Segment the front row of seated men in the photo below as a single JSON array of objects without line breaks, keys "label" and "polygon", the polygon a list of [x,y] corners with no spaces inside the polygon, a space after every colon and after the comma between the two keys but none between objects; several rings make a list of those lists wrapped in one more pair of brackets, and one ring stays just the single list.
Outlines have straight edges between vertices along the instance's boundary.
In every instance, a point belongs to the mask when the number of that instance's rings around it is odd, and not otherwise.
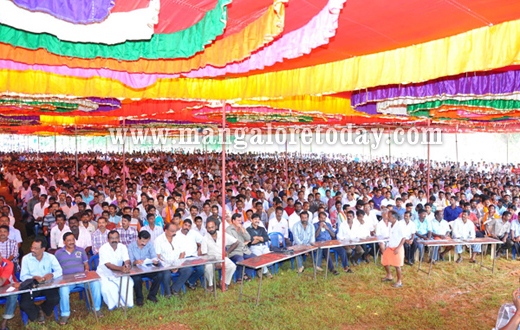
[{"label": "front row of seated men", "polygon": [[[102,300],[110,310],[124,304],[131,308],[134,304],[134,291],[137,306],[142,306],[144,302],[142,286],[143,276],[133,275],[120,281],[115,272],[130,273],[131,267],[142,265],[147,259],[155,263],[171,264],[180,259],[199,256],[203,254],[222,259],[222,236],[215,222],[210,220],[206,224],[207,234],[203,237],[191,231],[191,221],[185,220],[180,231],[174,223],[166,224],[163,232],[152,244],[149,231],[140,231],[137,240],[127,246],[120,242],[120,233],[115,230],[109,232],[107,241],[99,250],[99,262],[97,273],[101,279],[90,283],[93,300],[94,310],[98,317],[102,317],[101,308]],[[50,281],[54,278],[69,274],[81,274],[89,271],[89,262],[87,254],[84,249],[76,246],[76,238],[72,232],[63,233],[63,246],[53,254],[46,252],[47,240],[43,237],[36,237],[31,247],[31,252],[22,259],[20,280],[33,279],[41,283]],[[266,244],[268,237],[264,227],[259,226],[259,219],[254,218],[251,227],[244,229],[240,215],[235,214],[226,231],[227,253],[225,257],[226,271],[225,284],[229,285],[237,267],[228,254],[236,261],[255,256],[252,251],[259,255],[269,252]],[[47,316],[51,315],[56,305],[60,305],[61,316],[59,323],[63,325],[67,324],[70,314],[69,294],[78,287],[86,289],[88,284],[73,285],[21,294],[20,307],[28,316],[29,320],[44,324]],[[184,284],[190,289],[195,290],[197,281],[205,275],[208,287],[212,287],[214,274],[212,265],[207,265],[148,273],[145,276],[153,281],[146,299],[156,304],[158,290],[162,285],[166,297],[177,296]],[[3,257],[0,262],[0,287],[16,282],[13,263]],[[7,329],[7,321],[13,317],[16,307],[17,295],[7,296],[6,306],[0,330]],[[35,304],[35,297],[46,297],[42,304]],[[270,275],[265,268],[262,273]],[[177,274],[172,279],[172,272]]]}]

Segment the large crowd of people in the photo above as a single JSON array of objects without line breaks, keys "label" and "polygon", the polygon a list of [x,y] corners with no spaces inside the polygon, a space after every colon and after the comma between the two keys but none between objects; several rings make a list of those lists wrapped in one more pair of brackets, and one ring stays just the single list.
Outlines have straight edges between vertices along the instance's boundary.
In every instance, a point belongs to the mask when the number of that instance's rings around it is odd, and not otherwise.
[{"label": "large crowd of people", "polygon": [[[424,239],[492,237],[504,241],[494,257],[499,257],[509,250],[520,251],[520,226],[517,209],[520,205],[520,179],[514,166],[489,163],[468,163],[432,162],[428,173],[426,162],[418,160],[364,161],[350,157],[335,157],[270,154],[229,154],[223,179],[219,153],[157,153],[125,155],[124,163],[121,155],[80,154],[78,158],[69,154],[0,154],[1,171],[10,195],[0,199],[0,286],[19,280],[34,279],[41,282],[66,274],[80,273],[88,270],[92,256],[99,256],[97,271],[102,280],[92,285],[95,312],[100,316],[103,301],[109,310],[120,306],[120,282],[115,280],[115,272],[127,273],[132,267],[148,262],[171,263],[181,259],[207,255],[225,260],[225,289],[234,281],[250,281],[256,274],[246,267],[244,278],[239,261],[267,253],[273,249],[335,239],[358,240],[373,236],[390,238],[374,248],[370,245],[347,246],[336,250],[342,269],[335,269],[332,259],[326,266],[333,274],[350,273],[361,263],[367,262],[381,252],[387,273],[383,281],[394,281],[390,271],[392,265],[397,271],[396,289],[403,285],[401,270],[402,264],[413,265],[417,258],[425,258]],[[154,273],[146,276],[152,280],[146,299],[143,294],[143,278],[134,275],[129,282],[127,306],[156,303],[160,287],[167,298],[180,295],[183,287],[193,290],[204,285],[210,291],[215,275],[210,265]],[[69,295],[74,286],[36,293],[46,297],[44,305],[34,305],[33,293],[21,294],[20,307],[32,321],[43,323],[56,305],[60,305],[60,324],[66,324],[70,316]],[[463,261],[463,244],[430,251],[429,263],[443,260],[446,253],[454,248],[458,263]],[[16,300],[9,299],[0,329],[5,329],[16,308]],[[468,262],[475,262],[475,256],[483,251],[480,245],[474,245]],[[30,251],[22,251],[21,246],[25,239],[33,241]],[[300,274],[306,269],[302,258],[297,257],[297,270]],[[317,254],[317,270],[322,271],[322,260],[326,252]],[[226,255],[222,255],[222,230],[225,230]],[[269,243],[272,232],[282,237],[273,244]],[[268,268],[258,270],[264,276],[273,277]]]}]

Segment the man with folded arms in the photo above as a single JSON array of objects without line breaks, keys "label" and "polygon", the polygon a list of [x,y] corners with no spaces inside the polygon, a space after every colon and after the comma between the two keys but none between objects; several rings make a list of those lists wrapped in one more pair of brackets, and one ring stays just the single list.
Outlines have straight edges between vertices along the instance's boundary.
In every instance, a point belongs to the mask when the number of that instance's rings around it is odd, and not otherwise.
[{"label": "man with folded arms", "polygon": [[[254,255],[259,256],[270,252],[268,245],[266,244],[269,240],[269,237],[265,228],[261,224],[261,216],[257,213],[252,214],[252,222],[251,226],[246,229],[252,239],[249,245],[251,251]],[[259,276],[261,272],[269,278],[272,278],[272,275],[269,271],[267,267],[265,267],[257,272]]]},{"label": "man with folded arms", "polygon": [[[476,237],[475,232],[475,227],[473,223],[468,220],[470,211],[466,210],[462,212],[462,218],[454,221],[452,238],[457,239],[463,239],[461,240],[473,239]],[[481,252],[481,244],[471,244],[472,252],[473,252],[469,263],[475,263],[476,254]],[[455,245],[455,253],[460,255],[456,262],[459,263],[463,261],[462,253],[463,251],[463,245]]]},{"label": "man with folded arms", "polygon": [[[76,246],[74,235],[70,232],[63,234],[64,247],[56,251],[55,255],[62,268],[63,274],[82,274],[89,271],[88,258],[84,249]],[[63,286],[59,288],[60,300],[60,310],[61,318],[59,322],[61,326],[67,324],[70,314],[70,306],[69,299],[70,291],[79,287],[87,290],[89,284],[75,284],[77,285]],[[90,286],[94,303],[94,308],[99,317],[103,317],[100,311],[102,301],[100,284],[99,281],[90,282]]]},{"label": "man with folded arms", "polygon": [[[208,218],[206,222],[206,227],[207,233],[204,237],[204,242],[202,251],[203,255],[207,251],[207,255],[216,259],[224,259],[225,267],[225,282],[226,286],[224,290],[230,285],[233,275],[236,270],[236,265],[227,256],[235,249],[236,249],[239,243],[234,237],[226,233],[225,236],[225,241],[227,245],[226,256],[222,256],[222,233],[217,230],[217,226],[214,220]],[[205,276],[209,291],[213,285],[214,276],[213,265],[205,265]],[[216,264],[216,269],[221,269],[222,265],[220,264]]]},{"label": "man with folded arms", "polygon": [[[31,253],[23,257],[20,278],[23,282],[28,279],[33,279],[40,283],[62,276],[62,269],[58,261],[54,255],[45,252],[47,245],[47,241],[45,237],[36,237],[31,246]],[[53,313],[54,308],[59,302],[60,297],[58,288],[50,289],[21,294],[20,301],[20,307],[28,316],[31,321],[37,320],[41,324],[45,323],[45,315],[49,316]],[[42,296],[46,297],[44,303],[38,306],[36,306],[33,298]]]},{"label": "man with folded arms", "polygon": [[[242,224],[243,219],[241,213],[234,213],[231,218],[231,225],[226,228],[226,233],[234,237],[239,243],[236,249],[229,253],[229,257],[235,264],[244,260],[255,257],[250,250],[248,246],[249,242],[251,241],[251,237]],[[254,270],[246,267],[244,276],[243,280],[241,277],[243,272],[243,266],[237,266],[238,276],[239,274],[238,281],[244,280],[247,281],[251,279],[253,275]]]},{"label": "man with folded arms", "polygon": [[[294,245],[311,245],[315,243],[315,233],[314,226],[308,223],[308,213],[304,211],[300,213],[301,221],[295,224],[293,228],[294,240]],[[298,273],[302,273],[304,271],[303,260],[302,256],[298,255],[296,258],[298,267]]]},{"label": "man with folded arms", "polygon": [[[154,303],[157,303],[157,294],[162,282],[169,282],[170,278],[170,271],[166,271],[156,272],[140,275],[131,276],[134,282],[134,289],[136,296],[136,306],[143,306],[144,302],[144,298],[142,290],[142,278],[147,277],[151,279],[152,283],[147,299]],[[153,243],[150,242],[150,234],[146,231],[141,231],[138,235],[137,240],[129,244],[128,248],[130,260],[133,266],[143,265],[143,262],[147,259],[155,260],[157,256]]]},{"label": "man with folded arms", "polygon": [[[130,260],[127,247],[123,244],[119,242],[119,233],[115,230],[111,230],[108,235],[108,242],[103,245],[99,251],[99,265],[97,269],[97,273],[101,278],[101,291],[103,299],[109,310],[116,308],[120,303],[125,306],[129,307],[133,307],[133,280],[125,276],[121,282],[120,278],[115,276],[115,272],[129,273],[131,268]],[[120,281],[122,284],[120,289]],[[128,298],[128,302],[124,300]]]}]

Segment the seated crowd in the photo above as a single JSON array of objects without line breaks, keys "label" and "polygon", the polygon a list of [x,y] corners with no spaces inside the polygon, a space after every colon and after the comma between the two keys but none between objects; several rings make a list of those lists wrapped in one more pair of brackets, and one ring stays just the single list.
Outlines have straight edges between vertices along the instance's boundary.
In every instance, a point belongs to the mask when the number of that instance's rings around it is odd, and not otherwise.
[{"label": "seated crowd", "polygon": [[[129,282],[116,280],[114,272],[128,273],[132,267],[151,260],[155,263],[172,263],[176,260],[206,255],[225,260],[225,289],[234,281],[250,281],[255,275],[273,277],[266,267],[256,274],[247,267],[244,273],[238,262],[292,245],[307,245],[330,240],[358,240],[370,237],[388,237],[394,220],[399,220],[404,237],[405,264],[414,265],[417,250],[420,258],[424,258],[425,248],[421,241],[429,239],[492,237],[504,242],[496,252],[498,258],[509,250],[520,251],[520,225],[517,213],[520,202],[519,179],[512,168],[493,166],[485,163],[456,165],[432,162],[430,187],[427,182],[425,164],[421,162],[396,162],[391,165],[378,161],[362,163],[345,159],[297,158],[288,164],[288,178],[280,159],[263,155],[229,155],[227,177],[222,181],[217,152],[208,155],[153,153],[127,156],[124,167],[120,155],[80,155],[78,174],[75,161],[69,154],[59,157],[10,154],[1,155],[4,179],[10,184],[18,212],[13,213],[12,207],[0,198],[0,285],[4,286],[18,280],[34,279],[40,282],[67,274],[85,273],[98,258],[97,272],[101,280],[91,284],[95,312],[100,316],[103,301],[110,310],[122,304],[119,292],[129,292],[123,304],[141,306],[147,301],[155,303],[160,290],[166,298],[179,296],[184,286],[192,291],[205,284],[206,290],[211,290],[215,274],[209,265],[146,274],[152,284],[145,300],[142,276],[131,276]],[[74,285],[61,288],[21,294],[20,307],[32,321],[45,322],[45,315],[50,315],[56,305],[60,306],[60,324],[66,324],[70,315],[69,295]],[[368,261],[387,248],[385,242],[375,246],[364,244],[335,249],[343,271],[352,273],[352,267]],[[442,261],[447,252],[454,249],[459,263],[463,260],[463,244],[430,251],[430,262]],[[21,257],[22,236],[14,223],[24,225],[28,237],[35,237],[29,253]],[[9,298],[0,330],[14,314],[17,300]],[[475,256],[482,251],[480,245],[474,244],[469,262],[475,262]],[[322,261],[328,250],[317,254],[317,270],[322,271]],[[43,304],[35,306],[33,297],[41,295],[47,297]],[[304,272],[303,258],[297,257],[297,272]],[[328,268],[333,274],[340,274],[329,257]],[[222,256],[222,229],[225,233],[227,250]],[[225,197],[225,219],[222,218],[222,197]]]}]

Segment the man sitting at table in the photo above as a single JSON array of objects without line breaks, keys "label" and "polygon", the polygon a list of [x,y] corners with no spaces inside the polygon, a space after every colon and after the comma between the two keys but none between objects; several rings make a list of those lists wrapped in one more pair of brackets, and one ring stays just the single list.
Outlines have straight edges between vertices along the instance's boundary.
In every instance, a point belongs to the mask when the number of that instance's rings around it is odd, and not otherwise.
[{"label": "man sitting at table", "polygon": [[505,211],[502,215],[501,219],[496,219],[494,223],[491,231],[490,231],[492,238],[500,240],[505,244],[500,244],[497,250],[496,254],[497,258],[501,252],[506,253],[503,251],[509,250],[513,244],[509,236],[511,228],[511,224],[510,220],[511,218],[511,214],[509,211]]},{"label": "man sitting at table", "polygon": [[422,209],[419,212],[419,218],[415,222],[416,228],[417,246],[419,250],[419,257],[422,262],[424,255],[424,244],[422,244],[422,240],[430,240],[432,236],[432,231],[430,222],[426,220],[426,210]]},{"label": "man sitting at table", "polygon": [[[64,247],[56,251],[55,255],[62,268],[63,274],[82,274],[89,271],[88,258],[84,249],[76,246],[76,241],[72,233],[68,232],[63,235]],[[76,284],[78,285],[63,286],[59,288],[60,300],[60,310],[61,318],[58,324],[63,325],[67,324],[70,314],[70,306],[69,299],[70,291],[77,288],[81,288],[88,289],[88,284]],[[94,303],[94,308],[99,317],[103,317],[100,311],[102,301],[100,284],[99,281],[90,282],[90,286]]]},{"label": "man sitting at table", "polygon": [[[269,240],[269,237],[265,228],[261,224],[261,216],[257,213],[252,214],[252,221],[251,226],[247,228],[247,231],[251,237],[251,241],[249,244],[251,251],[254,255],[259,256],[270,252],[268,245],[266,244]],[[263,267],[263,269],[257,271],[259,276],[261,271],[265,276],[272,279],[272,275],[269,271],[267,267]]]},{"label": "man sitting at table", "polygon": [[[443,219],[443,213],[440,211],[436,211],[434,217],[436,218],[432,222],[432,235],[435,240],[444,240],[450,238],[449,234],[451,230],[449,225],[447,221]],[[436,247],[432,247],[432,256],[429,262],[435,263],[438,259],[439,246],[434,246]],[[444,254],[452,249],[452,246],[447,246],[441,254],[441,260]]]},{"label": "man sitting at table", "polygon": [[[12,283],[16,282],[14,275],[14,264],[10,261],[1,256],[0,265],[0,287],[7,286]],[[0,326],[0,330],[4,330],[8,329],[7,324],[8,320],[13,319],[15,310],[18,298],[18,295],[14,294],[5,297],[5,308],[2,321]]]},{"label": "man sitting at table", "polygon": [[[172,222],[169,223],[164,226],[164,232],[155,239],[154,244],[157,257],[166,265],[170,265],[179,260],[185,258],[185,247],[180,245],[181,241],[173,238],[177,235],[177,225]],[[193,268],[181,268],[179,269],[174,269],[170,272],[177,272],[179,275],[170,287],[170,282],[171,276],[163,277],[163,282],[165,289],[164,295],[168,298],[173,294],[175,296],[179,296],[181,289],[193,272]]]},{"label": "man sitting at table", "polygon": [[[351,210],[346,213],[346,221],[342,222],[339,228],[337,235],[338,240],[347,240],[351,241],[359,239],[360,229],[360,223],[354,220],[354,212]],[[345,260],[342,259],[342,261],[345,272],[350,273],[354,272],[348,266],[348,256],[352,256],[351,260],[354,264],[361,258],[364,253],[364,251],[361,245],[356,245],[354,246],[345,246],[344,248],[346,252]],[[352,255],[352,251],[353,247],[355,250],[353,257]]]},{"label": "man sitting at table", "polygon": [[405,255],[405,264],[412,266],[414,263],[415,257],[415,253],[417,249],[417,240],[415,236],[416,231],[416,227],[415,223],[411,219],[412,216],[410,211],[405,211],[403,215],[404,222],[402,223],[403,231],[405,235],[405,241],[404,245]]},{"label": "man sitting at table", "polygon": [[[304,211],[300,213],[301,221],[295,224],[293,228],[294,240],[294,245],[310,245],[314,244],[315,240],[315,233],[314,226],[308,223],[308,213]],[[302,256],[298,255],[296,258],[298,267],[298,273],[302,273],[304,271],[303,260]]]},{"label": "man sitting at table", "polygon": [[[462,212],[462,217],[454,221],[452,237],[455,239],[460,239],[464,240],[475,239],[475,228],[473,223],[468,220],[470,211],[466,210]],[[471,244],[472,251],[472,255],[469,263],[475,263],[476,254],[481,252],[481,244]],[[455,253],[460,255],[456,262],[459,263],[463,261],[462,253],[463,251],[463,245],[455,245]]]},{"label": "man sitting at table", "polygon": [[[325,241],[329,241],[335,239],[336,235],[330,224],[326,222],[326,215],[323,211],[318,214],[319,222],[314,224],[315,234],[315,242]],[[327,259],[327,255],[330,253],[330,249],[319,249],[316,262],[316,269],[319,271],[323,271],[321,264],[324,255]],[[339,273],[334,267],[332,260],[329,255],[327,268],[335,275],[339,275]],[[341,248],[337,248],[336,251],[339,254],[343,254],[340,259],[344,260],[346,257],[346,253],[345,249]]]},{"label": "man sitting at table", "polygon": [[[134,282],[134,289],[136,296],[136,306],[144,306],[144,298],[142,290],[142,278],[147,277],[151,279],[152,283],[147,299],[154,303],[157,303],[157,294],[160,287],[161,283],[169,283],[170,279],[170,272],[169,270],[131,276]],[[140,231],[137,237],[137,240],[129,244],[128,249],[131,263],[135,266],[142,265],[146,259],[155,260],[157,256],[153,243],[150,242],[150,234],[146,231]]]},{"label": "man sitting at table", "polygon": [[[192,258],[197,257],[202,255],[201,246],[203,238],[197,231],[191,229],[192,227],[192,222],[189,218],[183,221],[181,230],[177,232],[175,239],[178,240],[180,246],[184,247],[185,258]],[[186,285],[189,289],[194,290],[196,289],[197,280],[204,276],[204,265],[192,267],[193,272],[186,282]],[[195,219],[199,218],[197,216]]]},{"label": "man sitting at table", "polygon": [[[225,282],[226,286],[224,290],[230,285],[233,275],[236,270],[236,265],[226,256],[229,254],[235,249],[236,249],[239,243],[234,237],[226,233],[225,235],[226,251],[225,260],[222,254],[222,233],[218,231],[215,221],[208,218],[206,222],[206,227],[207,233],[204,237],[204,242],[202,250],[203,255],[206,251],[208,256],[213,257],[220,260],[224,259],[225,267]],[[205,265],[205,276],[207,283],[208,289],[210,291],[213,285],[214,273],[212,265]],[[216,264],[215,268],[219,269],[222,267],[221,264]]]},{"label": "man sitting at table", "polygon": [[[123,244],[119,242],[119,233],[115,230],[111,230],[108,235],[108,242],[103,245],[99,250],[99,265],[97,269],[97,273],[101,278],[101,291],[103,299],[109,310],[111,310],[119,306],[119,302],[124,306],[133,307],[133,280],[126,275],[122,280],[113,272],[123,273],[129,273],[131,268],[130,260],[127,247]],[[121,288],[119,283],[122,283]]]},{"label": "man sitting at table", "polygon": [[[23,257],[22,262],[20,277],[22,281],[29,279],[33,279],[40,283],[62,276],[62,269],[58,261],[54,255],[45,252],[47,245],[47,239],[44,237],[36,237],[31,246],[31,253]],[[59,302],[59,288],[50,289],[21,294],[20,301],[20,307],[28,316],[31,321],[37,320],[41,324],[45,323],[45,315],[49,316],[53,313],[54,308]],[[44,303],[38,306],[34,303],[34,298],[42,296],[46,297]]]}]

